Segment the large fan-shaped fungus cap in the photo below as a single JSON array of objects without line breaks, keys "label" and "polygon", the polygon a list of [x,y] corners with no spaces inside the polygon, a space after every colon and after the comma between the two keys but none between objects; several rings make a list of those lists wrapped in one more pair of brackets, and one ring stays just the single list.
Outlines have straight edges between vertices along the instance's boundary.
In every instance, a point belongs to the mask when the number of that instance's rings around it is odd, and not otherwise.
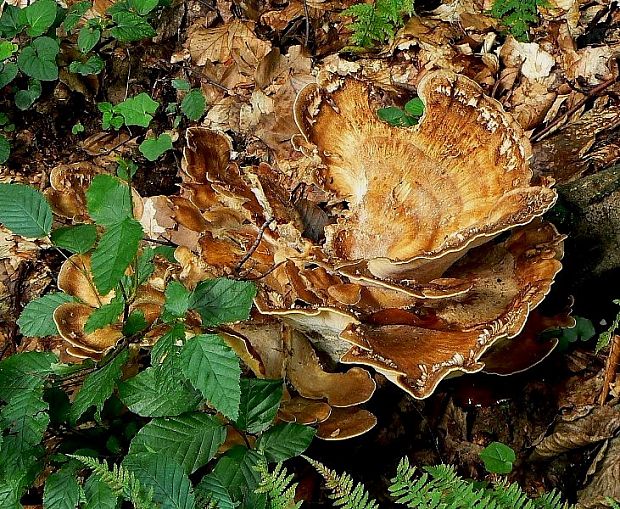
[{"label": "large fan-shaped fungus cap", "polygon": [[[532,174],[527,164],[531,147],[521,128],[502,108],[498,102],[484,95],[482,89],[471,80],[448,71],[429,73],[420,83],[418,92],[425,105],[425,113],[418,127],[396,128],[378,120],[371,102],[371,89],[362,82],[351,79],[332,80],[321,86],[312,84],[301,92],[295,106],[296,120],[307,141],[315,144],[324,166],[320,173],[321,183],[349,206],[336,223],[325,227],[327,252],[344,265],[353,261],[365,261],[373,274],[380,277],[393,277],[413,273],[418,280],[438,277],[447,265],[459,257],[469,247],[510,228],[527,223],[550,208],[557,195],[546,184],[531,186]],[[445,263],[435,260],[447,256]]]}]

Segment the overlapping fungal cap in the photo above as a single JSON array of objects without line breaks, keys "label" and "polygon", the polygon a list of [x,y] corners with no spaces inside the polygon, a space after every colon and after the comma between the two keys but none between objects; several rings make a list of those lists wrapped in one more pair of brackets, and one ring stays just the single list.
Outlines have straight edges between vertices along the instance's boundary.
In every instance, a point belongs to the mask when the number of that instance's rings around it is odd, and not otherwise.
[{"label": "overlapping fungal cap", "polygon": [[324,164],[319,176],[322,185],[347,204],[347,210],[325,229],[327,253],[343,265],[361,261],[377,277],[403,278],[413,274],[418,281],[439,276],[447,264],[459,258],[468,248],[515,226],[526,224],[549,209],[557,196],[545,183],[534,187],[531,183],[532,174],[527,163],[531,148],[522,130],[496,101],[484,95],[482,89],[471,80],[448,71],[429,73],[419,84],[418,93],[425,105],[425,112],[419,126],[407,128],[393,127],[377,119],[369,87],[358,80],[326,77],[321,84],[307,86],[300,94],[295,105],[295,117],[300,129],[308,142],[314,145]]},{"label": "overlapping fungal cap", "polygon": [[[469,79],[442,70],[424,77],[418,91],[427,109],[418,127],[395,128],[377,119],[378,95],[366,84],[350,78],[324,79],[300,92],[294,113],[305,140],[304,151],[311,150],[322,163],[312,181],[282,174],[267,165],[241,167],[230,159],[231,142],[223,135],[201,128],[189,129],[182,173],[182,193],[168,202],[178,223],[168,236],[191,231],[195,242],[179,246],[175,255],[184,268],[181,278],[189,288],[202,278],[228,274],[257,280],[256,311],[252,323],[231,325],[227,338],[257,376],[284,376],[292,395],[280,414],[283,420],[319,423],[318,436],[328,439],[351,438],[372,428],[377,419],[359,406],[372,396],[376,385],[364,366],[374,368],[415,398],[427,398],[447,375],[481,371],[487,358],[491,372],[506,374],[523,369],[548,355],[556,343],[537,344],[529,357],[520,355],[521,363],[502,366],[501,357],[492,355],[495,344],[505,351],[540,327],[525,328],[529,313],[543,300],[561,266],[563,236],[539,217],[554,204],[556,196],[549,181],[534,182],[527,161],[530,152],[529,141],[511,116]],[[311,189],[305,197],[296,196],[299,188]]]},{"label": "overlapping fungal cap", "polygon": [[[75,301],[62,304],[54,311],[54,319],[60,335],[65,342],[65,350],[70,357],[77,359],[91,358],[97,361],[124,336],[120,322],[89,332],[84,331],[87,321],[96,309],[111,302],[114,297],[114,291],[102,296],[97,290],[92,279],[90,256],[85,254],[75,254],[67,259],[60,268],[57,284],[59,289],[74,297]],[[156,267],[155,273],[150,277],[148,282],[138,288],[136,296],[128,311],[141,310],[148,324],[153,323],[160,314],[165,301],[163,280]]]}]

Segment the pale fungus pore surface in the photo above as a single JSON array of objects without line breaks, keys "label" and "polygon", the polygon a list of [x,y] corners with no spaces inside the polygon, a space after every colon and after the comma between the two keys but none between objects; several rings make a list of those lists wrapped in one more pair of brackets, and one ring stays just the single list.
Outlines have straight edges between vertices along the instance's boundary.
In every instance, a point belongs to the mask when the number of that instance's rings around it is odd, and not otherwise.
[{"label": "pale fungus pore surface", "polygon": [[318,437],[335,440],[356,436],[373,428],[376,418],[358,406],[372,397],[376,384],[370,372],[375,369],[415,398],[427,398],[447,375],[481,371],[489,358],[490,372],[506,374],[528,368],[549,354],[557,342],[539,344],[517,362],[504,366],[492,350],[495,344],[507,355],[519,341],[532,342],[540,323],[527,328],[528,314],[543,300],[561,266],[563,235],[539,217],[555,203],[556,195],[550,180],[534,181],[528,163],[531,148],[523,131],[508,113],[469,79],[444,70],[427,74],[417,89],[426,109],[418,127],[394,128],[376,117],[379,94],[361,80],[320,75],[319,83],[302,89],[295,105],[295,118],[305,140],[298,148],[315,163],[315,172],[282,172],[265,164],[245,167],[233,160],[231,142],[225,135],[203,128],[189,128],[181,175],[182,180],[180,196],[154,202],[154,218],[167,207],[175,225],[165,227],[164,238],[181,239],[175,255],[183,269],[179,277],[189,289],[202,279],[219,276],[240,277],[257,281],[256,309],[250,323],[231,325],[225,335],[257,377],[285,377],[291,400],[281,414],[283,420],[320,423]]}]

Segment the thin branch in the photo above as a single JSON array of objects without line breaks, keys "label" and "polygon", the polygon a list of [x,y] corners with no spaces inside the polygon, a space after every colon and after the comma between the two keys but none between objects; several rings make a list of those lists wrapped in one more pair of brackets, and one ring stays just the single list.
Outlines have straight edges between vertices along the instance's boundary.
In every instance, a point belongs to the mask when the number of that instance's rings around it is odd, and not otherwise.
[{"label": "thin branch", "polygon": [[258,247],[263,237],[265,231],[268,227],[274,220],[274,218],[270,218],[265,221],[261,227],[258,235],[254,243],[235,268],[234,272],[238,274],[241,268],[245,263],[254,253]]},{"label": "thin branch", "polygon": [[598,95],[615,82],[618,78],[612,77],[589,91],[584,98],[579,101],[571,108],[563,114],[556,118],[546,127],[536,134],[531,139],[532,142],[537,142],[541,140],[556,126],[565,119],[569,117],[581,108],[589,99]]}]

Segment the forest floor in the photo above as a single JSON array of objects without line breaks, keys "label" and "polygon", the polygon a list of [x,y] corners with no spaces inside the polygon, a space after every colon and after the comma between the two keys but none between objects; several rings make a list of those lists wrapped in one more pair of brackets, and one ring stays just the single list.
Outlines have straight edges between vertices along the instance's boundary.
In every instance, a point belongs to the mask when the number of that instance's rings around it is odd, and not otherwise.
[{"label": "forest floor", "polygon": [[[587,341],[565,339],[549,358],[526,372],[505,377],[479,374],[443,381],[429,399],[416,401],[378,375],[379,391],[366,406],[378,417],[377,427],[360,437],[340,442],[315,440],[307,453],[333,469],[347,471],[387,507],[386,488],[400,458],[406,455],[416,464],[453,463],[464,477],[486,478],[479,452],[493,440],[509,445],[518,455],[510,477],[533,496],[557,487],[568,501],[594,508],[603,496],[620,498],[620,379],[614,377],[606,405],[599,402],[608,350],[594,354],[596,336],[607,329],[618,311],[612,300],[620,296],[620,139],[620,85],[617,59],[620,55],[620,9],[615,1],[550,0],[539,8],[539,19],[530,28],[527,42],[518,42],[490,12],[491,2],[478,0],[422,0],[391,39],[359,52],[350,50],[351,18],[340,14],[353,0],[175,0],[153,20],[157,36],[128,46],[112,41],[97,48],[106,63],[102,73],[85,77],[61,73],[60,81],[44,84],[41,98],[27,111],[16,110],[7,92],[0,99],[15,129],[6,135],[12,146],[11,157],[1,168],[0,182],[21,182],[47,189],[50,170],[59,165],[86,161],[112,169],[118,157],[133,157],[141,166],[134,183],[141,197],[177,194],[179,168],[188,120],[174,121],[183,92],[174,88],[173,79],[184,79],[206,97],[206,113],[199,123],[232,137],[235,160],[242,164],[268,163],[284,171],[299,158],[290,140],[298,132],[293,116],[294,97],[323,70],[364,79],[383,92],[383,105],[402,105],[415,95],[417,84],[430,70],[449,69],[471,78],[513,115],[532,141],[533,155],[530,163],[536,177],[553,177],[560,199],[547,216],[566,237],[563,266],[542,309],[554,313],[572,305],[572,314],[591,321],[597,333]],[[42,343],[20,340],[15,320],[27,302],[51,289],[62,260],[54,252],[4,236],[0,241],[0,351],[4,354],[41,348]],[[151,130],[170,133],[175,147],[151,163],[136,150],[145,134],[102,130],[98,102],[117,103],[144,91],[170,109],[156,113]],[[291,465],[304,481],[308,501],[321,506],[316,479],[300,458]],[[95,8],[106,9],[106,0],[95,0]],[[84,132],[71,133],[76,123],[84,126]]]}]

